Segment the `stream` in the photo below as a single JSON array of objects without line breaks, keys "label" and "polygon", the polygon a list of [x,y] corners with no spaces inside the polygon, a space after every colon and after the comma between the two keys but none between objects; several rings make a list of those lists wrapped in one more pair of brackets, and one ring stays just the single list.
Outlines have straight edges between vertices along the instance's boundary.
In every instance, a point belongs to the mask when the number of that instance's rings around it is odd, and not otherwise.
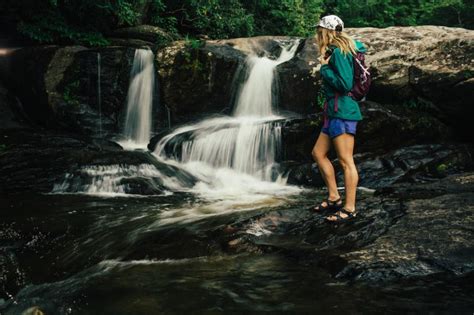
[{"label": "stream", "polygon": [[[472,305],[473,277],[443,280],[439,277],[434,279],[414,279],[374,288],[360,283],[349,285],[347,281],[333,278],[329,269],[320,267],[313,255],[283,250],[264,252],[234,252],[221,233],[228,225],[244,221],[269,211],[296,209],[305,214],[311,200],[322,196],[321,192],[307,191],[288,198],[274,197],[260,208],[180,222],[166,223],[170,215],[198,206],[204,214],[219,202],[206,202],[190,194],[182,194],[160,197],[117,197],[113,198],[71,195],[46,195],[0,200],[10,206],[9,214],[2,222],[2,249],[8,253],[6,265],[17,271],[8,276],[6,284],[9,289],[21,289],[10,302],[6,314],[20,314],[31,307],[38,307],[46,314],[144,314],[198,310],[206,312],[223,311],[245,312],[250,311],[346,312],[367,313],[377,312],[398,313],[407,311],[426,310],[469,312]],[[290,229],[287,236],[280,235],[273,243],[282,248],[302,249],[309,245],[307,240],[295,238]],[[252,236],[260,236],[263,243],[273,231],[254,223],[245,233]]]}]

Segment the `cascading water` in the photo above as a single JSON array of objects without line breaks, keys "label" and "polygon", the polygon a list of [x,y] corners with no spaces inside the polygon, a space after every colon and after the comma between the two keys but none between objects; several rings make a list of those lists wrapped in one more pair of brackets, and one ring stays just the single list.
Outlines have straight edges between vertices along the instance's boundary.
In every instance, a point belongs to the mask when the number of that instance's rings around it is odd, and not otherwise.
[{"label": "cascading water", "polygon": [[[277,168],[277,155],[280,150],[281,134],[280,121],[285,118],[273,113],[272,106],[277,103],[274,95],[275,70],[278,65],[291,59],[294,55],[298,45],[298,40],[283,45],[281,55],[275,60],[265,57],[249,56],[241,73],[236,74],[237,78],[246,77],[245,81],[236,87],[233,116],[213,117],[194,124],[181,127],[159,140],[153,154],[156,159],[152,165],[141,165],[137,167],[122,165],[98,166],[85,166],[68,174],[62,183],[55,186],[54,193],[73,193],[77,192],[102,195],[129,194],[135,183],[151,183],[163,188],[168,192],[189,192],[198,195],[211,203],[204,202],[160,214],[160,224],[164,224],[195,219],[214,214],[220,214],[236,210],[248,210],[280,204],[284,195],[290,195],[300,191],[297,187],[285,185],[286,181]],[[149,132],[138,133],[144,138],[134,137],[136,129],[149,130],[149,114],[143,116],[141,99],[149,100],[148,113],[151,109],[152,71],[152,53],[147,51],[137,51],[134,64],[133,79],[129,93],[129,105],[127,117],[135,117],[127,128],[129,139],[145,145]],[[170,169],[169,173],[160,171],[159,168]],[[144,76],[149,76],[148,82]]]},{"label": "cascading water", "polygon": [[99,115],[99,137],[102,138],[102,114],[101,95],[101,57],[100,53],[97,53],[97,99]]},{"label": "cascading water", "polygon": [[[249,56],[246,61],[246,81],[239,89],[234,108],[233,117],[212,118],[191,126],[182,127],[162,139],[156,146],[155,155],[163,159],[173,159],[184,164],[194,162],[201,162],[213,168],[225,168],[250,175],[261,180],[274,181],[278,179],[272,170],[281,140],[281,130],[277,121],[284,118],[273,114],[272,105],[275,101],[272,88],[274,83],[275,69],[278,65],[289,60],[293,57],[298,46],[298,40],[284,46],[278,59],[274,60],[266,57]],[[193,172],[194,167],[186,170]]]},{"label": "cascading water", "polygon": [[155,82],[154,65],[154,56],[151,50],[143,49],[136,49],[133,64],[130,75],[131,79],[127,97],[127,109],[124,129],[123,132],[125,139],[119,143],[125,148],[146,148],[150,138],[152,123],[152,106]]}]

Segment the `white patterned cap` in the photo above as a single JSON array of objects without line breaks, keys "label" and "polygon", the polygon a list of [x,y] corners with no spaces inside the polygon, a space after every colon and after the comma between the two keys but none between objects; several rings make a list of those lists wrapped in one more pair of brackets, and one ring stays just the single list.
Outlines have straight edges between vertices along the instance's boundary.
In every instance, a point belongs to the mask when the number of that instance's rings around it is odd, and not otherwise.
[{"label": "white patterned cap", "polygon": [[334,15],[329,15],[322,17],[316,26],[319,26],[328,29],[338,31],[342,31],[344,27],[344,23],[343,22],[338,16]]}]

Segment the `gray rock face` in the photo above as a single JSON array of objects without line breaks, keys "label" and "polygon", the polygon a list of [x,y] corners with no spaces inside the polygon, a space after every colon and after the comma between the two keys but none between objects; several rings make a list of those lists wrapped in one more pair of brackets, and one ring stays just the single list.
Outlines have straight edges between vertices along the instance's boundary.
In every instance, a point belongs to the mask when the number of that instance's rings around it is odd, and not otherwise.
[{"label": "gray rock face", "polygon": [[[341,256],[349,263],[336,277],[349,278],[368,282],[384,280],[390,281],[408,277],[418,277],[442,273],[447,273],[453,275],[462,275],[474,271],[474,242],[472,238],[472,227],[474,223],[474,197],[472,193],[474,189],[474,173],[466,173],[448,177],[438,182],[427,184],[422,188],[418,186],[414,191],[394,188],[399,195],[402,191],[406,206],[405,215],[389,229],[387,233],[368,246]],[[422,192],[425,196],[416,196]]]},{"label": "gray rock face", "polygon": [[[423,115],[433,114],[447,124],[455,127],[462,136],[465,132],[464,125],[473,114],[473,108],[464,100],[473,99],[474,43],[474,31],[465,29],[431,26],[419,26],[417,27],[392,27],[383,29],[371,28],[348,29],[349,34],[363,42],[368,48],[368,61],[374,80],[373,86],[369,94],[369,99],[385,104],[387,103],[419,110]],[[263,37],[245,38],[215,41],[206,41],[204,46],[189,52],[183,42],[176,42],[164,49],[158,56],[159,71],[162,79],[166,82],[162,90],[164,102],[172,109],[176,108],[174,115],[177,121],[187,121],[190,117],[184,117],[188,110],[195,112],[228,110],[231,89],[227,86],[232,81],[232,74],[238,64],[251,52],[261,54],[265,51],[278,55],[277,41],[291,40],[289,37]],[[318,58],[319,54],[314,38],[302,39],[297,55],[289,61],[278,66],[279,109],[305,114],[321,111],[316,102],[316,98],[320,85]],[[227,94],[219,105],[209,106],[208,98],[223,93]],[[225,78],[216,74],[216,69],[225,69],[229,72]],[[191,96],[191,101],[175,95]],[[178,58],[184,55],[188,57]]]},{"label": "gray rock face", "polygon": [[391,27],[383,29],[369,28],[348,29],[348,33],[364,42],[369,49],[368,60],[374,76],[374,85],[370,94],[371,98],[383,103],[396,101],[415,107],[420,107],[429,112],[435,112],[444,122],[457,125],[461,132],[470,131],[457,122],[467,123],[474,112],[473,106],[468,106],[466,100],[474,98],[474,83],[473,79],[474,61],[474,31],[458,28],[453,28],[438,26],[419,26],[417,27]]},{"label": "gray rock face", "polygon": [[22,106],[18,99],[14,96],[0,83],[0,129],[10,129],[8,130],[16,129],[20,129],[27,128],[27,121],[26,121]]},{"label": "gray rock face", "polygon": [[169,109],[173,123],[183,123],[199,119],[214,113],[230,113],[232,106],[234,75],[245,58],[245,54],[228,45],[211,42],[206,43],[204,47],[194,49],[186,46],[185,41],[179,41],[158,51],[156,55],[159,79],[161,83],[162,105]]},{"label": "gray rock face", "polygon": [[[473,99],[473,31],[464,29],[429,26],[414,27],[395,27],[383,29],[368,28],[348,29],[349,33],[363,42],[369,50],[367,58],[375,81],[368,98],[383,104],[396,104],[401,108],[415,109],[423,119],[427,115],[434,115],[466,137],[473,109],[465,100]],[[112,134],[118,130],[123,112],[134,48],[115,46],[93,50],[78,46],[63,47],[51,46],[40,46],[16,50],[8,60],[7,72],[2,71],[3,79],[13,93],[19,96],[25,108],[25,112],[34,120],[46,126],[57,127],[64,120],[63,127],[71,127],[90,136],[97,128],[97,53],[101,52],[102,60],[103,126],[105,131]],[[279,55],[281,48],[279,43],[293,39],[285,36],[263,36],[259,37],[202,41],[203,45],[191,42],[177,41],[156,51],[156,67],[161,86],[158,92],[161,98],[162,111],[153,115],[158,128],[168,124],[168,110],[173,125],[189,122],[214,113],[231,113],[233,104],[236,80],[235,73],[242,67],[247,54],[254,53],[272,58]],[[301,39],[295,58],[278,66],[276,79],[278,106],[275,110],[292,112],[304,115],[322,112],[316,100],[321,81],[319,75],[317,58],[319,53],[314,38]],[[117,44],[138,47],[152,43],[156,36],[167,36],[154,27],[143,25],[138,27],[116,30]],[[367,121],[373,119],[369,114]]]},{"label": "gray rock face", "polygon": [[[116,133],[119,129],[129,83],[129,77],[130,69],[133,58],[134,49],[125,47],[110,47],[94,50],[79,46],[39,46],[35,47],[19,49],[12,53],[8,61],[8,70],[3,78],[5,83],[16,96],[20,99],[26,114],[33,122],[51,129],[63,129],[90,136],[98,136],[101,123],[104,135]],[[99,114],[98,80],[98,54],[100,54],[100,63],[101,111]]]},{"label": "gray rock face", "polygon": [[[392,192],[382,192],[372,195],[361,193],[358,199],[359,216],[354,221],[336,225],[325,223],[324,218],[327,214],[316,214],[300,209],[285,209],[285,211],[271,211],[229,226],[222,231],[222,237],[227,243],[229,252],[251,252],[255,253],[280,252],[310,260],[312,265],[327,268],[338,279],[381,285],[398,281],[443,274],[452,277],[469,275],[474,270],[473,257],[472,225],[474,219],[473,196],[474,174],[470,172],[453,174],[441,180],[430,183],[425,182],[417,184],[406,182],[392,185]],[[309,198],[308,207],[314,206],[314,202]]]},{"label": "gray rock face", "polygon": [[127,27],[118,29],[114,31],[110,34],[113,38],[132,39],[140,40],[148,43],[153,44],[165,41],[169,41],[173,38],[161,28],[156,26],[148,25],[137,25],[139,26]]}]

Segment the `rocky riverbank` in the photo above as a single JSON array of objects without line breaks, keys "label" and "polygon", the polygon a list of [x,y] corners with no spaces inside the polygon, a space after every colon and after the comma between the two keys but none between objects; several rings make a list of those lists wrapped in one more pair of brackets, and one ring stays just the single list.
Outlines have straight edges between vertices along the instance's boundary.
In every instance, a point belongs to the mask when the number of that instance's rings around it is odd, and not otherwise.
[{"label": "rocky riverbank", "polygon": [[[269,311],[314,311],[311,293],[316,282],[320,291],[350,297],[344,307],[356,307],[351,301],[381,300],[398,311],[417,310],[467,311],[472,309],[474,195],[474,147],[470,127],[473,93],[474,31],[454,28],[422,26],[418,27],[364,28],[347,30],[367,45],[374,84],[367,101],[360,104],[364,119],[358,126],[355,157],[360,176],[357,220],[340,225],[326,224],[324,216],[307,210],[325,195],[324,184],[310,153],[323,122],[316,95],[321,84],[316,61],[318,54],[313,38],[263,37],[205,41],[177,41],[163,47],[159,42],[168,36],[153,28],[126,29],[112,34],[114,46],[95,49],[77,46],[41,46],[15,49],[0,60],[1,77],[0,94],[0,205],[5,215],[0,231],[1,313],[14,314],[36,307],[48,313],[66,313],[68,308],[85,313],[101,310],[104,301],[94,301],[94,295],[115,296],[107,305],[108,313],[148,313],[150,308],[168,311],[174,306],[164,292],[193,297],[190,292],[198,292],[211,312],[209,300],[228,310],[242,311],[255,302],[258,309]],[[257,186],[245,187],[255,194],[232,199],[232,192],[218,185],[234,179],[224,172],[213,183],[172,164],[164,163],[151,154],[159,140],[177,126],[215,115],[230,114],[237,87],[247,74],[242,69],[249,51],[274,59],[281,53],[281,43],[297,41],[296,57],[276,67],[275,109],[283,118],[270,123],[281,130],[281,149],[276,157],[279,170],[293,191],[271,194]],[[154,50],[156,75],[153,138],[147,149],[127,151],[115,142],[122,129],[133,54],[136,47]],[[381,306],[373,302],[354,308],[363,312],[379,311]],[[333,311],[334,299],[321,297],[321,311]],[[149,304],[136,304],[130,291],[142,292]],[[335,153],[331,153],[340,186],[343,178]],[[98,190],[109,193],[106,198],[89,196]],[[182,307],[200,307],[192,297]],[[458,293],[443,295],[445,284]],[[435,294],[418,298],[426,287]],[[373,295],[373,287],[383,290],[380,296]],[[276,301],[267,292],[278,292]],[[293,293],[303,289],[303,298]]]}]

